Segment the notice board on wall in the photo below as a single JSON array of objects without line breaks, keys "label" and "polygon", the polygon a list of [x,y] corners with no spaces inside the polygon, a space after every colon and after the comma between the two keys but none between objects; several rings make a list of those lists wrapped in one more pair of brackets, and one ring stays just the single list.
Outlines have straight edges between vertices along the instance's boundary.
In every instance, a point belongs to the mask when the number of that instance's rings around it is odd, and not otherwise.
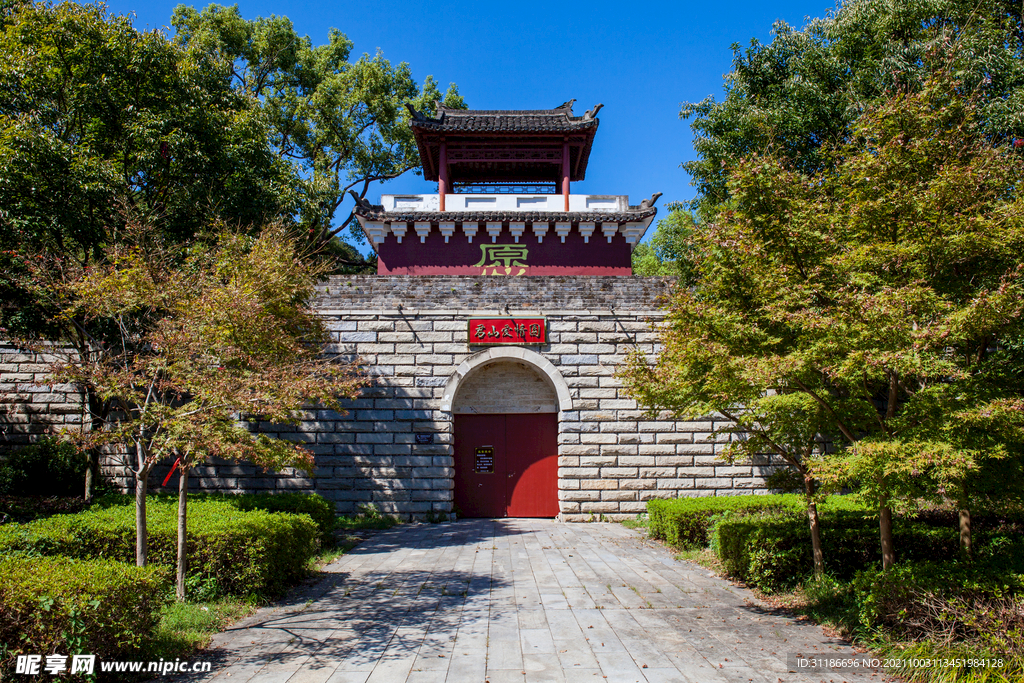
[{"label": "notice board on wall", "polygon": [[474,473],[494,473],[494,446],[482,446],[476,448],[475,454]]}]

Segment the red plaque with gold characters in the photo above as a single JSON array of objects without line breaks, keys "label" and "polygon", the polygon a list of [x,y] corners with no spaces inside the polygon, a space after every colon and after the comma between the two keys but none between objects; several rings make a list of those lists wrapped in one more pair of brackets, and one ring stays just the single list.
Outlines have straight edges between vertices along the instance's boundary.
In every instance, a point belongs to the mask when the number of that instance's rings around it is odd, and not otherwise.
[{"label": "red plaque with gold characters", "polygon": [[471,318],[468,322],[468,344],[473,345],[541,345],[547,343],[547,336],[546,319],[542,317],[521,318],[517,317],[496,317],[492,318]]}]

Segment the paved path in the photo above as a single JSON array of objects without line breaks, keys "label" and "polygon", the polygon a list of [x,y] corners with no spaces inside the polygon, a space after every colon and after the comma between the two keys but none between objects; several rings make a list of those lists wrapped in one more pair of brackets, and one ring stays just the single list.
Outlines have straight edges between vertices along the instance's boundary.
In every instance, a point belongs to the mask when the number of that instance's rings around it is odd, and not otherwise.
[{"label": "paved path", "polygon": [[230,683],[480,683],[551,681],[618,683],[677,681],[687,683],[823,681],[883,681],[884,675],[870,672],[809,674],[788,672],[786,654],[852,656],[852,649],[822,635],[822,628],[775,614],[759,605],[747,591],[715,577],[698,566],[674,560],[670,552],[618,524],[566,524],[543,520],[467,520],[449,524],[400,526],[372,537],[328,567],[328,578],[287,603],[263,610],[215,638],[209,655],[216,657],[209,679]]}]

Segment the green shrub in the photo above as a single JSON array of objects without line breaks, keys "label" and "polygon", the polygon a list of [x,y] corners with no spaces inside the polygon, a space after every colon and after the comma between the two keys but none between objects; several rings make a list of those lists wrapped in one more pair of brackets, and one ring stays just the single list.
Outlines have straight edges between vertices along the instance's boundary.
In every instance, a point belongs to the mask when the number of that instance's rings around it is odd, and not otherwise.
[{"label": "green shrub", "polygon": [[[189,494],[189,502],[190,506],[196,501],[218,500],[227,503],[240,510],[263,510],[269,512],[282,512],[308,515],[318,527],[321,544],[331,543],[336,522],[336,515],[332,503],[318,494],[297,492],[246,494],[214,493],[195,492]],[[135,498],[131,495],[117,494],[103,497],[96,502],[100,507],[107,507],[133,504]],[[161,502],[177,500],[177,494],[154,494],[151,498]]]},{"label": "green shrub", "polygon": [[98,659],[134,658],[149,645],[158,622],[158,613],[169,597],[166,569],[155,567],[139,568],[133,565],[107,560],[83,561],[61,557],[31,558],[8,557],[0,560],[0,661],[0,671],[11,672],[17,654],[96,654]]},{"label": "green shrub", "polygon": [[[216,594],[270,596],[278,594],[304,574],[307,562],[317,550],[317,527],[308,516],[258,510],[242,511],[221,499],[190,501],[188,562],[190,580],[209,597]],[[135,533],[133,504],[94,509],[74,515],[60,515],[22,525],[0,526],[0,554],[14,553],[65,556],[79,558],[108,558],[126,562],[134,561]],[[149,559],[154,563],[172,566],[176,564],[176,500],[169,498],[156,498],[148,503]]]},{"label": "green shrub", "polygon": [[[726,496],[650,500],[647,504],[650,519],[649,532],[652,537],[664,540],[667,544],[684,549],[707,548],[711,542],[710,529],[716,517],[725,513],[744,514],[772,512],[791,512],[795,514],[806,514],[806,503],[803,495],[789,494]],[[819,511],[862,509],[861,504],[849,497],[832,496],[819,505]]]},{"label": "green shrub", "polygon": [[1024,591],[1024,577],[984,563],[965,563],[947,560],[899,564],[884,572],[874,567],[857,573],[852,582],[859,624],[864,631],[883,628],[898,639],[914,640],[942,633],[948,642],[967,641],[979,643],[997,651],[1024,655],[1024,616],[1019,597]]},{"label": "green shrub", "polygon": [[728,512],[735,513],[768,510],[790,510],[796,504],[801,504],[798,496],[790,494],[727,496],[649,500],[647,506],[650,520],[649,532],[652,537],[660,539],[673,546],[686,549],[708,547],[710,540],[708,532],[715,516]]},{"label": "green shrub", "polygon": [[221,494],[216,497],[235,505],[239,510],[263,510],[269,512],[283,512],[308,515],[317,526],[322,544],[328,544],[332,539],[336,521],[336,514],[333,504],[325,498],[317,494],[292,492],[292,493],[258,494],[243,494],[239,495]]},{"label": "green shrub", "polygon": [[34,444],[11,451],[0,463],[0,494],[24,496],[57,496],[82,495],[84,491],[85,473],[88,465],[86,456],[74,445],[51,438],[44,438]]},{"label": "green shrub", "polygon": [[[778,513],[764,516],[724,516],[714,525],[712,545],[726,569],[730,574],[767,593],[788,589],[804,581],[812,573],[813,565],[809,528],[806,518],[792,513]],[[877,519],[863,512],[830,510],[821,515],[822,548],[826,570],[841,580],[849,580],[856,571],[881,564],[881,555]],[[894,524],[894,541],[901,562],[938,560],[957,556],[959,541],[957,531],[949,527],[933,527],[919,521],[897,519]]]}]

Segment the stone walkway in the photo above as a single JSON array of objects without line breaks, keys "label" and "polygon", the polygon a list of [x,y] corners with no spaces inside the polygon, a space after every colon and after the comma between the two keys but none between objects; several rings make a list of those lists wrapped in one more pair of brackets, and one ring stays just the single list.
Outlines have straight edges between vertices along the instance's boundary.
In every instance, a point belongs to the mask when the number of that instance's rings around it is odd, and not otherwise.
[{"label": "stone walkway", "polygon": [[853,649],[824,636],[820,627],[778,615],[757,603],[748,591],[717,578],[696,565],[676,561],[667,550],[619,524],[567,524],[544,520],[466,520],[451,524],[405,525],[375,535],[328,567],[328,578],[286,603],[263,610],[217,637],[203,658],[215,660],[209,679],[230,683],[526,683],[534,681],[680,682],[695,683],[806,681],[884,681],[884,675],[869,670],[849,673],[793,673],[787,663],[787,654],[853,657]]}]

